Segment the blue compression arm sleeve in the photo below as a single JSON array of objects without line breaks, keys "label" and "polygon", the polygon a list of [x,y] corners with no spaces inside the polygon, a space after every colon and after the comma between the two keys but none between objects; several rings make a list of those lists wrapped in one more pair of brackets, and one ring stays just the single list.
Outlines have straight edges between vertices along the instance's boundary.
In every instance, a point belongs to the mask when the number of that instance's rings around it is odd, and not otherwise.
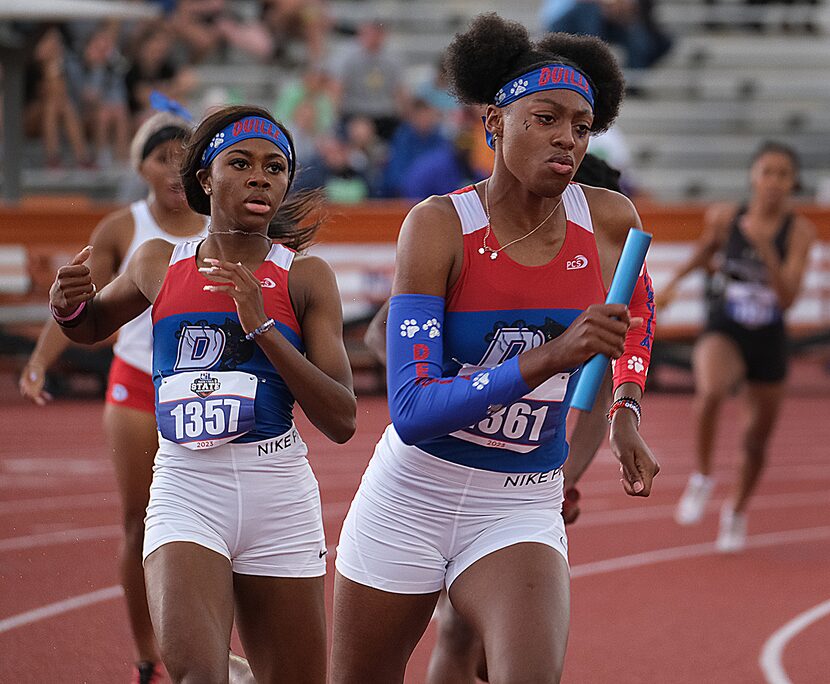
[{"label": "blue compression arm sleeve", "polygon": [[493,368],[476,370],[470,375],[442,378],[443,346],[444,298],[430,295],[403,294],[392,297],[387,322],[387,376],[389,408],[393,423],[402,441],[412,444],[444,435],[469,426],[485,418],[493,405],[507,406],[531,391],[520,373],[517,356]]}]

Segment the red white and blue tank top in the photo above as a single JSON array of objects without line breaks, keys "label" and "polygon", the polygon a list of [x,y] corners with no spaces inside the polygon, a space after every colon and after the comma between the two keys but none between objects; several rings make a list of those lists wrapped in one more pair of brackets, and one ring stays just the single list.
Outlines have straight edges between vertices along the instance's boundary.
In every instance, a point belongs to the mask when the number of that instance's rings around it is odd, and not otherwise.
[{"label": "red white and blue tank top", "polygon": [[[243,442],[258,441],[283,434],[292,426],[294,398],[284,381],[255,341],[247,341],[232,299],[224,293],[204,291],[203,287],[211,282],[197,270],[196,255],[200,241],[175,246],[166,276],[152,309],[153,335],[153,378],[156,389],[156,416],[162,436],[195,449],[207,448],[230,441]],[[288,275],[295,253],[283,245],[273,244],[263,264],[253,273],[261,282],[266,316],[274,319],[278,330],[300,352],[304,351],[301,330],[289,298]]]},{"label": "red white and blue tank top", "polygon": [[[473,186],[449,195],[460,218],[463,235],[463,262],[459,278],[447,294],[443,338],[443,377],[494,366],[560,335],[588,305],[604,302],[605,290],[589,207],[581,186],[571,183],[562,195],[566,218],[566,236],[558,254],[543,266],[525,266],[514,261],[504,251],[494,260],[479,252],[489,220]],[[497,408],[479,423],[445,436],[421,442],[416,446],[439,458],[470,467],[507,472],[540,472],[557,468],[566,460],[568,448],[565,438],[565,420],[574,386],[573,371],[556,375],[512,405]],[[487,240],[495,243],[492,233]]]}]

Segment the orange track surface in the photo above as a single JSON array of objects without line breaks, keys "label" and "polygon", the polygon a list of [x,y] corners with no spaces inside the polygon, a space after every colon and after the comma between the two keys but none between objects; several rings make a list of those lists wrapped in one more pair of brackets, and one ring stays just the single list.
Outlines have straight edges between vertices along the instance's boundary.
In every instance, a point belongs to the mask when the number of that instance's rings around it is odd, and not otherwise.
[{"label": "orange track surface", "polygon": [[[788,398],[773,445],[769,467],[750,511],[750,549],[730,557],[715,555],[712,544],[717,529],[717,511],[735,475],[738,441],[734,429],[740,414],[734,402],[726,408],[717,455],[719,487],[701,525],[682,529],[672,521],[673,508],[691,467],[691,396],[651,394],[644,402],[644,433],[663,466],[650,500],[631,500],[622,493],[610,452],[604,448],[583,481],[583,515],[570,532],[572,579],[572,625],[564,681],[571,683],[708,683],[765,682],[758,660],[765,642],[789,620],[830,598],[830,423],[827,419],[828,398],[814,395]],[[0,682],[83,682],[105,684],[128,682],[132,655],[124,609],[117,592],[116,555],[120,538],[118,501],[100,427],[101,404],[88,401],[61,401],[43,409],[19,401],[7,376],[0,383],[4,398],[0,435]],[[387,416],[383,399],[371,397],[359,401],[359,434],[345,446],[330,445],[300,418],[299,424],[311,449],[311,460],[322,488],[327,537],[333,548],[345,511]],[[830,682],[830,617],[826,614],[791,637],[780,662],[793,682]],[[410,663],[407,682],[422,683],[435,629],[430,628]],[[51,614],[31,612],[73,598],[89,603]],[[328,585],[330,603],[333,567],[330,562]]]}]

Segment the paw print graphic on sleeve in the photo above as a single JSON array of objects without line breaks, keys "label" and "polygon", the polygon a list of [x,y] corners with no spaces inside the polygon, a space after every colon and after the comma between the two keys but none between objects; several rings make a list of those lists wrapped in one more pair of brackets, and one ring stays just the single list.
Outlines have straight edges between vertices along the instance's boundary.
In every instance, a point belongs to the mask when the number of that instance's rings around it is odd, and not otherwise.
[{"label": "paw print graphic on sleeve", "polygon": [[645,368],[644,362],[642,358],[637,356],[633,356],[627,360],[627,367],[629,370],[633,370],[637,373],[642,373]]},{"label": "paw print graphic on sleeve", "polygon": [[528,85],[528,81],[524,79],[517,79],[513,84],[510,89],[510,95],[512,96],[519,95],[526,90]]},{"label": "paw print graphic on sleeve", "polygon": [[412,338],[418,331],[420,329],[417,320],[413,319],[405,319],[400,326],[400,335],[403,337]]},{"label": "paw print graphic on sleeve", "polygon": [[477,390],[481,390],[485,388],[489,383],[489,372],[485,372],[476,376],[473,380],[473,387]]},{"label": "paw print graphic on sleeve", "polygon": [[423,330],[428,332],[429,338],[432,339],[440,336],[441,332],[440,331],[441,324],[434,318],[427,321],[422,327]]}]

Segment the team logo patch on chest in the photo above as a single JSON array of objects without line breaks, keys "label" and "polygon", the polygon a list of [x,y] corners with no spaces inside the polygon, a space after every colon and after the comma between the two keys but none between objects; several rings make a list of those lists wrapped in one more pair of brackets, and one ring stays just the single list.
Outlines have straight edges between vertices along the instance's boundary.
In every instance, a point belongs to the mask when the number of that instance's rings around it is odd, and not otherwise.
[{"label": "team logo patch on chest", "polygon": [[252,358],[255,344],[244,341],[244,332],[240,324],[227,317],[223,324],[213,324],[203,320],[194,322],[182,321],[175,335],[178,341],[176,362],[173,371],[209,369],[218,366],[218,370],[234,370]]},{"label": "team logo patch on chest", "polygon": [[566,266],[566,270],[580,270],[586,268],[588,265],[588,258],[581,254],[577,254],[573,259],[567,261]]}]

